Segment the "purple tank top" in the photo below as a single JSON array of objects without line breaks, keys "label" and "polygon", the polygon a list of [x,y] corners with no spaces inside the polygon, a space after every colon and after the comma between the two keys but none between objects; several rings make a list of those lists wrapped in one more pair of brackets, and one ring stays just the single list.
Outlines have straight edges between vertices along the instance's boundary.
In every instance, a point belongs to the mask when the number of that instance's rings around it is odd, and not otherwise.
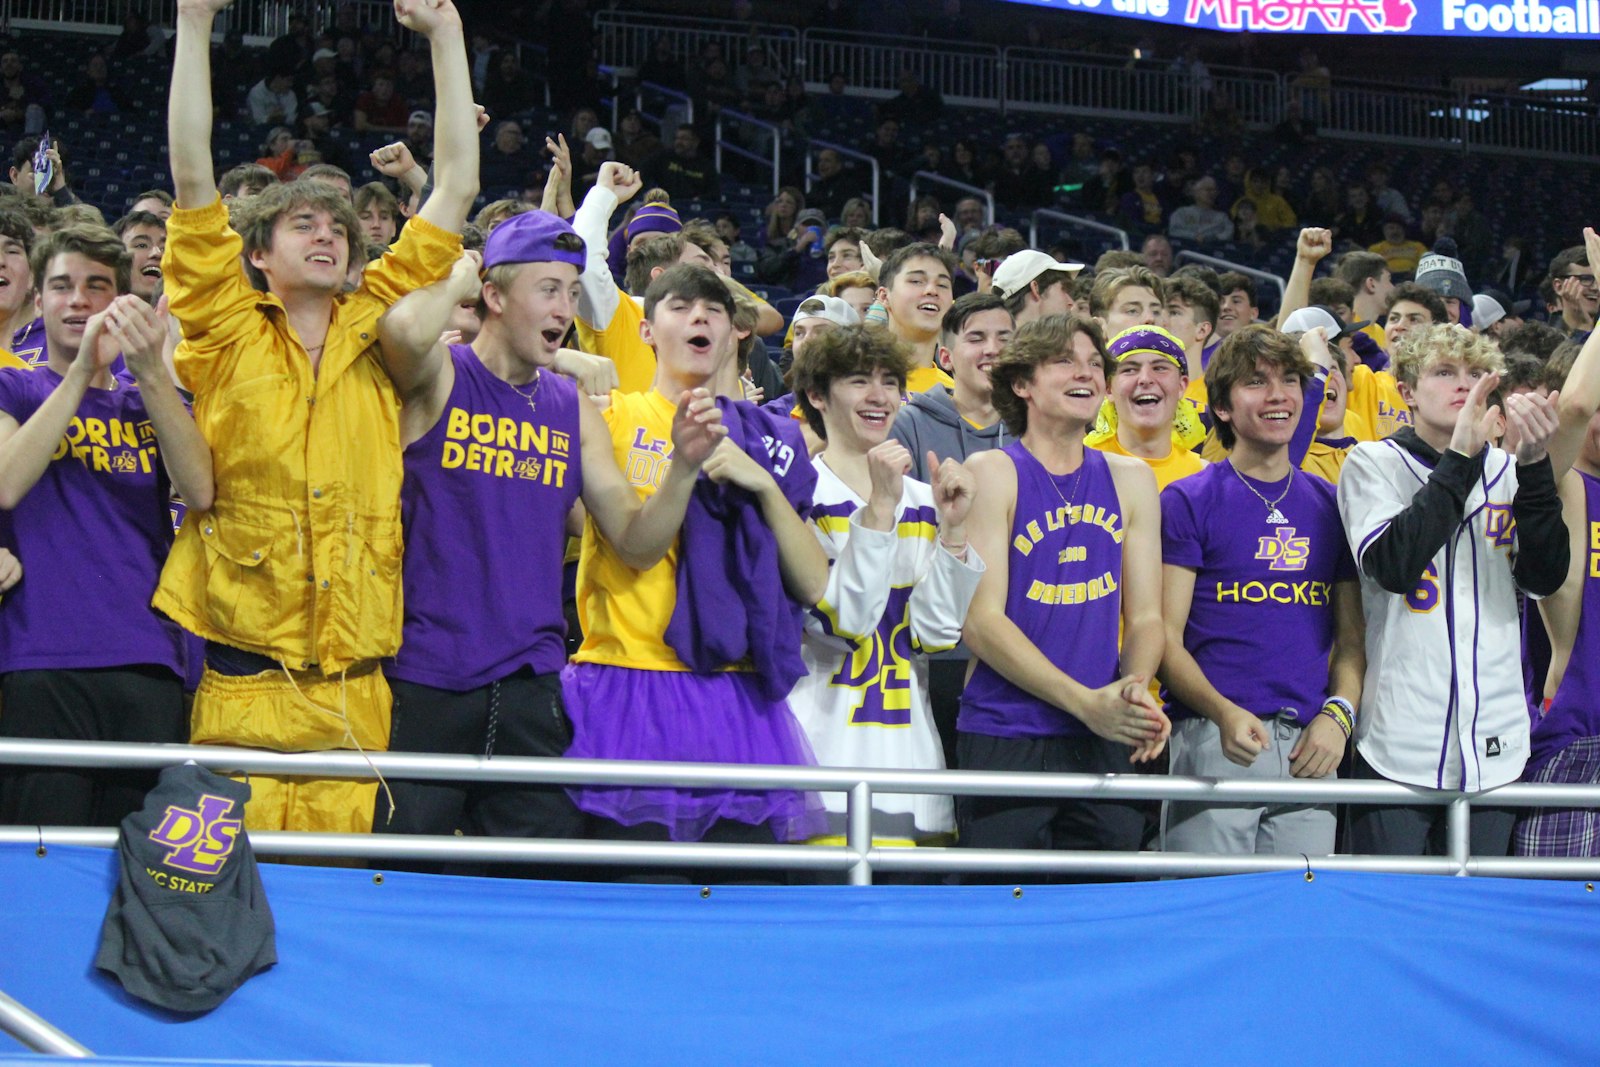
[{"label": "purple tank top", "polygon": [[[1124,526],[1118,494],[1105,455],[1087,448],[1079,471],[1054,478],[1018,440],[1003,447],[1017,470],[1017,497],[1008,559],[1009,575],[1006,614],[1055,666],[1086,687],[1101,688],[1117,679]],[[1047,704],[1009,682],[987,664],[980,662],[962,696],[958,730],[1002,737],[1082,736],[1090,731],[1078,718]]]},{"label": "purple tank top", "polygon": [[441,417],[429,432],[406,448],[401,504],[406,540],[404,559],[404,623],[401,649],[386,669],[393,678],[461,692],[496,681],[527,666],[539,674],[560,670],[565,660],[561,588],[566,516],[581,492],[579,411],[576,385],[548,370],[541,370],[530,407],[529,386],[514,387],[491,374],[468,345],[450,346],[456,380]]},{"label": "purple tank top", "polygon": [[1529,777],[1573,741],[1600,734],[1600,702],[1595,695],[1600,692],[1600,479],[1579,471],[1584,486],[1586,522],[1583,539],[1587,559],[1582,579],[1583,587],[1578,627],[1566,669],[1549,709],[1533,726],[1530,756],[1523,777]]}]

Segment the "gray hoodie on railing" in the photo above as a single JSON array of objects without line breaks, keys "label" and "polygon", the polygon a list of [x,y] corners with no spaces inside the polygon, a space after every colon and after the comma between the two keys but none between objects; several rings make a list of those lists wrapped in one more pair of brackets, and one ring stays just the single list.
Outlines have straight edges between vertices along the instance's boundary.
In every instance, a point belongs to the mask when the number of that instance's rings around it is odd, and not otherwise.
[{"label": "gray hoodie on railing", "polygon": [[910,476],[925,482],[930,478],[925,455],[930,449],[941,460],[952,458],[963,461],[972,454],[1002,447],[1007,439],[1004,423],[999,419],[992,425],[978,430],[959,415],[948,387],[940,385],[922,393],[914,394],[896,416],[890,433],[911,452],[913,466]]}]

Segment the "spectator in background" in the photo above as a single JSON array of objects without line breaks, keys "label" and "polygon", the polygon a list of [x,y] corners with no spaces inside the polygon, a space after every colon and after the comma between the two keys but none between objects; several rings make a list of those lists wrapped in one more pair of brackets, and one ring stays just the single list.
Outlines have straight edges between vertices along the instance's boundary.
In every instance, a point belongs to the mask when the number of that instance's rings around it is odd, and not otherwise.
[{"label": "spectator in background", "polygon": [[139,56],[158,56],[165,53],[167,44],[166,35],[160,28],[152,25],[148,17],[131,6],[124,15],[122,31],[112,48],[111,58],[119,60]]},{"label": "spectator in background", "polygon": [[307,66],[315,49],[314,38],[307,20],[303,14],[293,11],[288,15],[286,32],[272,41],[267,50],[267,70],[293,72]]},{"label": "spectator in background", "polygon": [[880,118],[892,118],[903,124],[924,125],[940,118],[944,111],[944,102],[938,92],[922,84],[914,71],[907,69],[901,72],[897,82],[900,93],[879,105],[878,113]]},{"label": "spectator in background", "polygon": [[1173,238],[1201,243],[1230,241],[1233,237],[1234,225],[1228,215],[1215,207],[1219,188],[1214,177],[1207,175],[1196,180],[1190,188],[1192,203],[1172,212],[1167,232]]},{"label": "spectator in background", "polygon": [[1347,188],[1346,210],[1337,218],[1334,229],[1337,239],[1364,249],[1382,239],[1382,213],[1373,205],[1367,187],[1354,183]]},{"label": "spectator in background", "polygon": [[637,170],[646,170],[653,166],[663,151],[662,141],[645,127],[643,118],[637,108],[630,108],[622,113],[614,139],[613,150],[616,159]]},{"label": "spectator in background", "polygon": [[752,42],[746,50],[744,62],[735,75],[734,82],[747,109],[751,107],[764,98],[766,88],[770,85],[783,86],[783,71],[775,65],[765,47],[758,42]]},{"label": "spectator in background", "polygon": [[25,70],[21,54],[13,48],[0,53],[0,124],[14,133],[37,134],[43,132],[46,122],[46,106],[49,102],[48,91],[39,79]]},{"label": "spectator in background", "polygon": [[112,113],[132,109],[132,101],[122,87],[112,81],[106,57],[101,53],[91,55],[86,65],[84,79],[68,94],[66,106],[69,110],[83,113],[87,115]]},{"label": "spectator in background", "polygon": [[319,106],[328,117],[331,125],[342,127],[351,125],[355,96],[342,86],[338,74],[329,74],[318,77],[307,89],[302,106],[308,113]]},{"label": "spectator in background", "polygon": [[359,132],[376,132],[399,133],[405,130],[411,109],[404,98],[397,94],[393,73],[386,71],[380,71],[373,76],[371,88],[357,96],[354,109],[354,127]]},{"label": "spectator in background", "polygon": [[485,193],[493,197],[507,190],[521,188],[535,172],[542,169],[541,160],[533,146],[528,143],[520,123],[513,120],[505,120],[496,124],[492,143],[482,152],[481,185]]},{"label": "spectator in background", "polygon": [[354,191],[353,203],[365,237],[368,244],[386,247],[394,241],[401,220],[398,199],[382,182],[371,182]]},{"label": "spectator in background", "polygon": [[1154,168],[1150,161],[1139,161],[1133,166],[1132,179],[1133,188],[1122,196],[1118,203],[1117,215],[1123,224],[1138,231],[1145,231],[1162,228],[1166,218],[1166,208],[1156,190]]},{"label": "spectator in background", "polygon": [[1007,135],[1002,151],[1002,162],[990,187],[998,205],[1013,211],[1030,210],[1053,202],[1054,182],[1050,175],[1041,173],[1033,164],[1030,157],[1032,147],[1027,137],[1019,132]]},{"label": "spectator in background", "polygon": [[842,157],[834,149],[824,148],[819,150],[815,158],[816,176],[806,194],[807,202],[820,210],[830,219],[839,219],[846,202],[862,193],[862,182],[858,175],[844,167]]},{"label": "spectator in background", "polygon": [[941,163],[940,173],[947,177],[966,184],[984,188],[988,181],[988,171],[973,142],[965,137],[955,141]]},{"label": "spectator in background", "polygon": [[[1274,191],[1266,174],[1262,171],[1252,169],[1245,174],[1245,196],[1253,202],[1258,225],[1262,230],[1269,231],[1293,228],[1297,223],[1295,212],[1285,199]],[[1240,218],[1236,210],[1234,215],[1236,226]]]},{"label": "spectator in background", "polygon": [[674,202],[708,197],[714,194],[719,186],[718,176],[711,161],[702,155],[700,135],[691,124],[680,124],[675,132],[672,151],[660,160],[651,183],[665,189]]},{"label": "spectator in background", "polygon": [[1342,210],[1337,181],[1331,169],[1321,165],[1313,170],[1310,177],[1309,189],[1302,206],[1301,221],[1304,226],[1332,229]]},{"label": "spectator in background", "polygon": [[1167,278],[1171,272],[1174,259],[1173,246],[1166,236],[1155,232],[1146,237],[1141,249],[1145,264],[1158,278]]},{"label": "spectator in background", "polygon": [[756,250],[742,239],[740,224],[736,215],[728,211],[717,213],[714,223],[717,234],[727,248],[730,262],[734,264],[749,263],[753,264],[757,258]]},{"label": "spectator in background", "polygon": [[484,85],[480,101],[492,117],[511,117],[543,103],[543,94],[532,74],[523,69],[514,50],[508,49],[497,53]]},{"label": "spectator in background", "polygon": [[909,153],[901,141],[901,127],[898,120],[891,118],[883,118],[876,124],[873,142],[866,151],[878,162],[884,180],[891,180],[900,176],[908,167],[910,160]]},{"label": "spectator in background", "polygon": [[796,133],[806,135],[810,129],[813,121],[813,104],[803,77],[792,73],[785,83],[784,93],[785,105],[788,114],[789,126]]},{"label": "spectator in background", "polygon": [[696,78],[691,81],[690,94],[694,102],[696,114],[711,121],[724,108],[739,109],[742,104],[742,94],[729,72],[728,65],[718,52],[705,61]]},{"label": "spectator in background", "polygon": [[638,73],[641,82],[646,82],[680,92],[687,87],[687,79],[684,62],[674,49],[672,39],[664,34],[655,40],[650,55],[640,67]]},{"label": "spectator in background", "polygon": [[1563,328],[1570,336],[1593,330],[1600,307],[1600,287],[1597,287],[1596,272],[1600,267],[1590,262],[1585,246],[1579,245],[1565,249],[1552,259],[1548,273],[1548,280],[1555,296],[1559,313],[1559,321],[1552,321],[1552,325]]},{"label": "spectator in background", "polygon": [[407,100],[413,109],[432,109],[434,105],[431,70],[419,52],[408,49],[397,52],[395,69],[396,92]]},{"label": "spectator in background", "polygon": [[294,77],[290,70],[276,69],[271,71],[248,91],[246,102],[252,122],[257,125],[292,124],[298,115],[298,100],[293,88]]},{"label": "spectator in background", "polygon": [[1493,248],[1493,235],[1490,225],[1481,213],[1477,212],[1471,193],[1463,188],[1446,217],[1446,231],[1456,240],[1460,257],[1465,267],[1469,278],[1481,278],[1486,274]]},{"label": "spectator in background", "polygon": [[867,229],[873,225],[871,203],[864,197],[859,196],[848,199],[839,213],[840,226]]},{"label": "spectator in background", "polygon": [[1380,161],[1370,165],[1367,171],[1367,183],[1370,199],[1384,218],[1392,215],[1400,217],[1403,223],[1409,226],[1414,217],[1403,193],[1389,185],[1390,173],[1388,166]]},{"label": "spectator in background", "polygon": [[1073,136],[1072,148],[1063,169],[1063,179],[1070,183],[1081,184],[1091,179],[1099,172],[1101,155],[1092,136],[1085,131],[1077,131]]},{"label": "spectator in background", "polygon": [[1372,245],[1368,250],[1384,257],[1391,274],[1411,274],[1416,270],[1418,261],[1428,250],[1427,246],[1418,241],[1407,237],[1405,220],[1397,214],[1391,214],[1385,218],[1383,225],[1383,240]]},{"label": "spectator in background", "polygon": [[1317,129],[1316,122],[1306,117],[1301,99],[1291,98],[1286,105],[1284,118],[1274,129],[1274,135],[1278,140],[1291,147],[1303,147],[1316,139]]},{"label": "spectator in background", "polygon": [[415,161],[425,169],[431,165],[433,158],[433,117],[429,111],[418,109],[411,112],[408,116],[403,141]]},{"label": "spectator in background", "polygon": [[1084,209],[1094,213],[1109,215],[1115,213],[1123,197],[1134,190],[1132,180],[1124,167],[1121,153],[1117,150],[1108,148],[1101,154],[1098,173],[1083,184],[1080,197]]},{"label": "spectator in background", "polygon": [[[777,216],[769,215],[766,250],[757,262],[757,274],[763,281],[795,290],[811,290],[824,281],[828,273],[827,262],[824,258],[824,243],[825,217],[815,209],[802,209],[794,218],[793,225],[785,233],[773,235],[771,227]],[[780,193],[780,200],[785,197],[786,190]]]}]

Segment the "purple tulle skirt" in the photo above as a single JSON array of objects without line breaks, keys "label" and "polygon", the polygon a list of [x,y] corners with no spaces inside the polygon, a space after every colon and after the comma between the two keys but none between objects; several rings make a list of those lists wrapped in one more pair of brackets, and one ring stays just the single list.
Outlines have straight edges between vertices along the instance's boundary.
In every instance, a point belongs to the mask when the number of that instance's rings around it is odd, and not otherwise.
[{"label": "purple tulle skirt", "polygon": [[[562,672],[564,701],[575,732],[567,757],[814,766],[817,762],[803,731],[785,702],[765,700],[751,674],[735,672],[711,674],[642,670],[587,663],[569,664]],[[819,796],[806,792],[611,786],[569,787],[573,802],[584,811],[628,826],[650,821],[667,826],[671,840],[698,841],[716,821],[726,819],[756,825],[769,825],[777,841],[801,841],[825,831],[826,817]]]}]

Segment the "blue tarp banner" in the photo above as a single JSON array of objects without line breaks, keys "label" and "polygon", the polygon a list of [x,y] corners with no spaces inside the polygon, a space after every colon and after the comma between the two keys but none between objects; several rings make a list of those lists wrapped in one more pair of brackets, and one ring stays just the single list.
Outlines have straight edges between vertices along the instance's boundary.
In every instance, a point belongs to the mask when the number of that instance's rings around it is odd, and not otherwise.
[{"label": "blue tarp banner", "polygon": [[1600,1064],[1600,1029],[1593,1016],[1600,965],[1600,897],[1580,883],[1321,873],[1311,882],[1293,873],[1104,886],[1011,887],[726,887],[613,886],[390,874],[263,864],[262,873],[278,926],[279,965],[251,980],[211,1015],[184,1020],[136,1003],[90,965],[114,882],[114,853],[85,849],[0,846],[0,988],[103,1055],[466,1064],[980,1063],[1309,1065],[1313,1064]]},{"label": "blue tarp banner", "polygon": [[1600,37],[1600,0],[1343,0],[1011,0],[1056,9],[1140,19],[1199,29],[1328,34],[1391,34],[1419,36],[1524,37],[1579,39]]}]

